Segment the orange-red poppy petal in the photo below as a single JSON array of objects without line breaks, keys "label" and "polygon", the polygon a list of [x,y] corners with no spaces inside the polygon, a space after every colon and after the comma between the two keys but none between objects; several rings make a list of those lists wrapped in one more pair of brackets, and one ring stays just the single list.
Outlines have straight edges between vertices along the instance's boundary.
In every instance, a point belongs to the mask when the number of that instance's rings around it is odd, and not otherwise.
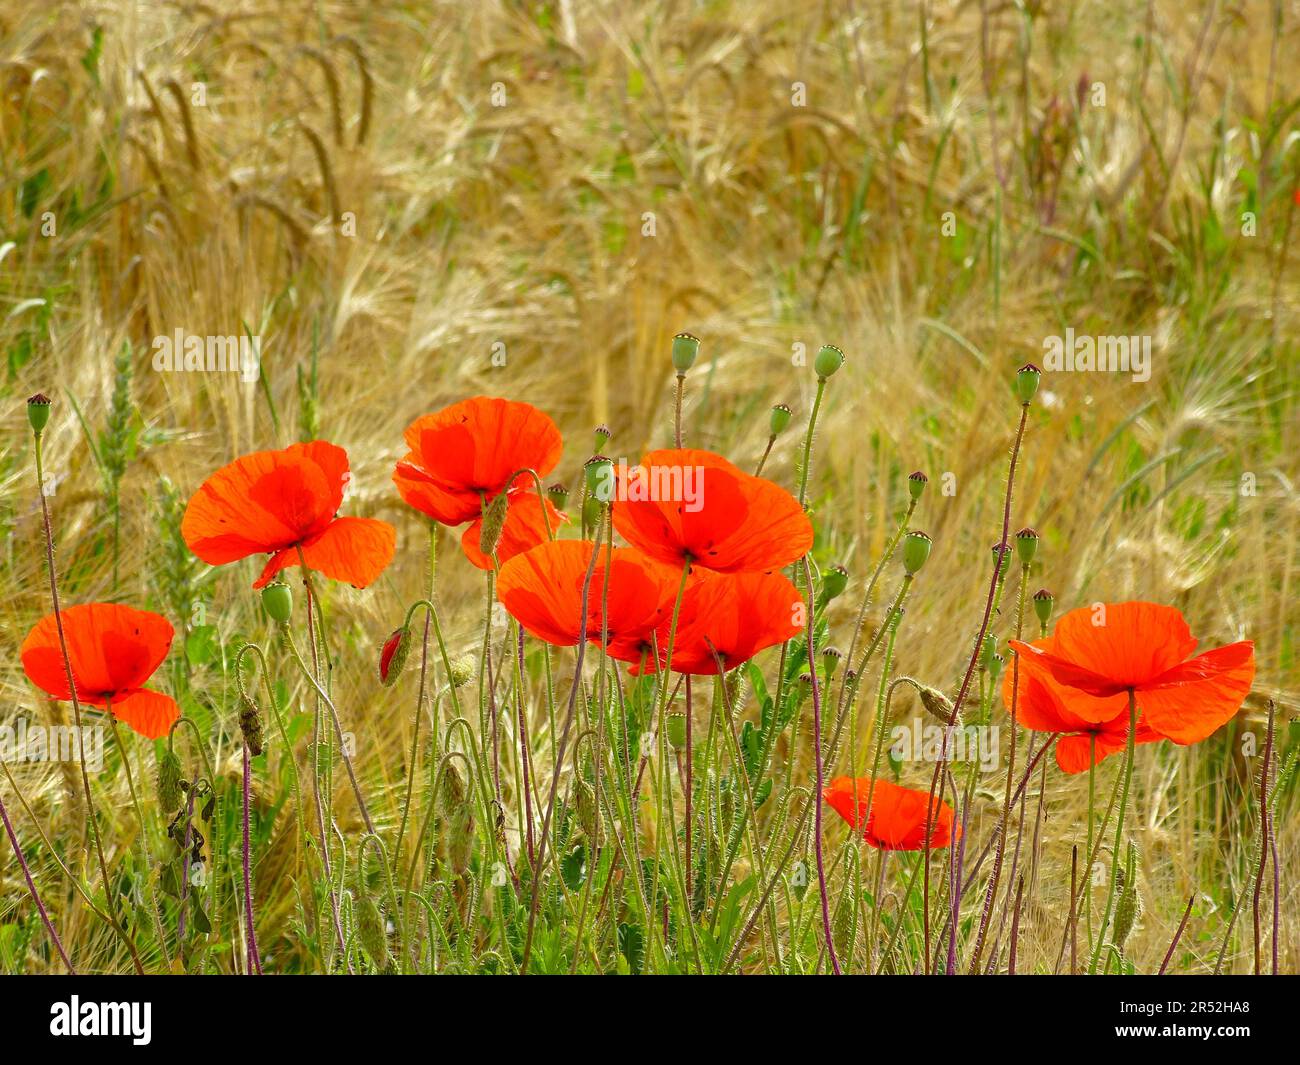
[{"label": "orange-red poppy petal", "polygon": [[[329,578],[363,588],[373,583],[392,560],[395,550],[395,530],[392,525],[376,519],[353,517],[342,517],[335,520],[322,531],[301,545],[302,554],[308,567]],[[254,588],[262,588],[281,570],[299,565],[298,548],[290,548],[278,552],[270,559],[254,584]]]},{"label": "orange-red poppy petal", "polygon": [[[1009,714],[1012,708],[1012,685],[1018,678],[1019,688],[1015,709],[1017,723],[1031,730],[1066,733],[1085,730],[1121,717],[1127,722],[1127,695],[1123,693],[1114,696],[1098,697],[1060,684],[1041,662],[1027,660],[1028,654],[1021,652],[1004,671],[1002,681],[1002,695],[1005,708]],[[1011,640],[1011,646],[1018,650],[1023,647],[1042,650],[1051,645],[1051,639],[1037,639],[1029,646]]]},{"label": "orange-red poppy petal", "polygon": [[1171,669],[1138,691],[1137,700],[1144,718],[1154,730],[1176,743],[1187,745],[1205,739],[1232,718],[1240,708],[1253,683],[1256,670],[1253,642],[1244,641],[1208,651]]},{"label": "orange-red poppy petal", "polygon": [[[503,565],[512,558],[545,542],[568,520],[567,515],[557,510],[548,498],[544,506],[534,491],[511,493],[505,520],[496,549],[497,562]],[[479,569],[488,570],[493,568],[492,559],[480,550],[480,538],[483,521],[478,517],[462,533],[461,546],[468,560]]]},{"label": "orange-red poppy petal", "polygon": [[148,689],[138,689],[117,695],[111,702],[111,712],[140,735],[153,740],[166,737],[172,725],[180,715],[179,707],[175,700],[164,694]]},{"label": "orange-red poppy petal", "polygon": [[1108,684],[1077,683],[1062,671],[1056,673],[1058,680],[1103,695],[1141,686],[1186,659],[1195,649],[1197,643],[1181,613],[1176,608],[1148,602],[1120,602],[1080,608],[1066,613],[1058,620],[1053,633],[1052,654],[1079,670],[1079,681],[1087,673],[1107,679]]},{"label": "orange-red poppy petal", "polygon": [[1007,645],[1018,654],[1020,672],[1033,677],[1066,696],[1064,700],[1073,714],[1086,723],[1095,724],[1112,719],[1128,704],[1124,688],[1116,689],[1111,680],[1041,647],[1010,639]]},{"label": "orange-red poppy petal", "polygon": [[439,484],[419,464],[419,455],[413,452],[397,463],[392,479],[405,503],[438,522],[450,526],[457,526],[482,514],[482,500],[477,492],[467,489],[451,489]]},{"label": "orange-red poppy petal", "polygon": [[945,847],[961,838],[961,827],[949,805],[937,798],[930,804],[928,792],[903,787],[881,779],[837,777],[823,791],[823,799],[873,847],[885,850],[920,850],[926,846],[926,828],[931,816],[930,847]]},{"label": "orange-red poppy petal", "polygon": [[[168,655],[174,634],[173,626],[162,616],[118,604],[93,603],[64,608],[61,615],[78,696],[93,696],[141,687]],[[20,647],[20,657],[29,680],[56,699],[70,698],[55,616],[51,614],[38,621]]]}]

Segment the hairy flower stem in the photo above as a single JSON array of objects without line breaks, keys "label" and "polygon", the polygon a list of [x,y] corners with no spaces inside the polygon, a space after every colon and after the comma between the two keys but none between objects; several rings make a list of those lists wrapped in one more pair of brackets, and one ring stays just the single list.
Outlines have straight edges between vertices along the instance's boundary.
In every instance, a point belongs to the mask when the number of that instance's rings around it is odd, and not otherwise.
[{"label": "hairy flower stem", "polygon": [[[931,780],[928,799],[924,849],[926,858],[923,889],[923,934],[927,967],[930,957],[930,916],[929,859],[936,808],[935,799],[940,780],[947,767],[947,753],[952,733],[969,689],[989,625],[1003,565],[1002,556],[995,555],[993,570],[990,580],[981,624],[973,646],[964,677],[949,715],[940,757]],[[1017,461],[1028,418],[1029,404],[1024,403],[1011,454],[999,544],[1006,545],[1010,526],[1010,514]],[[956,966],[957,921],[951,921],[946,970],[951,976]],[[957,861],[956,853],[950,853],[949,862]]]},{"label": "hairy flower stem", "polygon": [[815,427],[828,380],[824,377],[819,377],[814,402],[809,420],[805,438],[800,471],[800,480],[798,498],[801,507],[805,505],[807,487],[810,475],[811,455],[811,450]]},{"label": "hairy flower stem", "polygon": [[245,917],[248,940],[247,946],[249,967],[259,975],[263,975],[256,937],[251,874],[250,812],[251,798],[251,757],[246,741],[242,746],[242,864]]},{"label": "hairy flower stem", "polygon": [[29,894],[35,904],[52,944],[71,975],[76,975],[76,971],[68,956],[47,912],[25,858],[20,844],[2,799],[0,799],[0,816],[16,858],[23,873]]},{"label": "hairy flower stem", "polygon": [[[1268,800],[1268,791],[1274,742],[1275,702],[1270,698],[1268,706],[1268,723],[1260,777],[1259,797],[1260,801],[1260,816],[1259,833],[1261,841],[1259,865],[1255,880],[1252,902],[1252,910],[1254,941],[1254,975],[1261,975],[1262,967],[1260,902],[1262,890],[1270,850],[1262,841],[1272,841],[1272,828]],[[1274,970],[1276,970],[1276,927],[1274,933]]]},{"label": "hairy flower stem", "polygon": [[1111,920],[1116,898],[1124,828],[1129,799],[1133,770],[1137,716],[1137,706],[1134,688],[1128,690],[1129,700],[1129,726],[1126,738],[1125,761],[1122,786],[1116,818],[1116,833],[1111,859],[1111,874],[1105,910],[1089,967],[1090,974],[1095,974],[1101,951]]},{"label": "hairy flower stem", "polygon": [[683,448],[682,420],[682,413],[685,383],[686,378],[684,373],[679,372],[676,376],[675,407],[674,418],[674,431],[675,447],[679,450]]},{"label": "hairy flower stem", "polygon": [[47,566],[52,604],[78,740],[78,759],[90,830],[97,858],[106,899],[106,911],[112,920],[115,931],[127,947],[137,974],[144,975],[144,967],[133,938],[128,934],[118,912],[116,897],[107,869],[93,796],[88,775],[84,748],[85,738],[80,707],[63,624],[58,594],[51,519],[44,487],[42,452],[42,434],[37,431],[34,435],[34,448],[37,488],[41,502]]}]

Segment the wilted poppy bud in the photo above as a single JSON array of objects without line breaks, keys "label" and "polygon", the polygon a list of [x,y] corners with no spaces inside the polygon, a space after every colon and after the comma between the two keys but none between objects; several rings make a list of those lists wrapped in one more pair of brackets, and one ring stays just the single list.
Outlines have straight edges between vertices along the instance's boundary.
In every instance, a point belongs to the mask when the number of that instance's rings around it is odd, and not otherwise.
[{"label": "wilted poppy bud", "polygon": [[548,496],[553,505],[559,510],[563,510],[569,495],[569,489],[563,483],[555,482],[550,485],[547,489]]},{"label": "wilted poppy bud", "polygon": [[821,650],[820,654],[824,662],[827,675],[832,676],[840,664],[844,654],[838,649],[834,647],[826,647]]},{"label": "wilted poppy bud", "polygon": [[788,426],[792,417],[792,409],[785,404],[777,404],[772,407],[769,421],[770,435],[775,437],[781,434]]},{"label": "wilted poppy bud", "polygon": [[263,753],[264,747],[264,737],[260,713],[255,703],[246,693],[241,693],[240,700],[239,726],[245,742],[251,754],[257,756]]},{"label": "wilted poppy bud", "polygon": [[914,501],[919,500],[925,489],[928,479],[926,475],[920,471],[915,471],[908,476],[908,487],[910,498]]},{"label": "wilted poppy bud", "polygon": [[277,623],[284,624],[288,622],[292,613],[292,592],[289,585],[281,581],[275,581],[265,586],[262,590],[262,603],[267,614]]},{"label": "wilted poppy bud", "polygon": [[385,687],[392,686],[403,670],[407,660],[411,644],[411,630],[404,626],[394,631],[382,645],[379,658],[378,669],[381,682]]},{"label": "wilted poppy bud", "polygon": [[952,702],[939,690],[928,686],[918,685],[917,689],[920,700],[926,711],[939,720],[945,723],[949,720],[953,706]]},{"label": "wilted poppy bud", "polygon": [[819,378],[826,379],[833,375],[844,363],[845,357],[841,349],[833,345],[824,345],[819,349],[814,361],[814,369]]},{"label": "wilted poppy bud", "polygon": [[905,569],[908,575],[913,575],[921,569],[929,557],[932,546],[931,538],[923,532],[911,529],[906,535],[903,545],[903,560]]},{"label": "wilted poppy bud", "polygon": [[1016,549],[1022,565],[1027,566],[1031,564],[1035,556],[1040,537],[1036,531],[1028,526],[1015,533],[1016,543]]},{"label": "wilted poppy bud", "polygon": [[594,435],[594,443],[593,452],[598,454],[602,452],[605,446],[611,438],[611,431],[608,426],[602,423],[595,428]]},{"label": "wilted poppy bud", "polygon": [[674,336],[672,344],[672,361],[677,373],[682,376],[691,368],[696,360],[700,345],[699,339],[688,333],[680,333]]},{"label": "wilted poppy bud", "polygon": [[462,655],[450,662],[450,679],[452,686],[457,688],[465,686],[473,680],[476,674],[476,667],[475,660],[472,655]]},{"label": "wilted poppy bud", "polygon": [[40,434],[48,422],[50,411],[51,399],[42,393],[38,393],[27,399],[27,412],[30,425],[36,434]]},{"label": "wilted poppy bud", "polygon": [[479,548],[483,554],[490,557],[495,553],[508,513],[508,493],[500,492],[489,504],[483,516],[479,539]]},{"label": "wilted poppy bud", "polygon": [[824,601],[832,600],[843,593],[847,585],[848,579],[848,571],[843,565],[833,565],[824,571],[822,577],[822,596]]},{"label": "wilted poppy bud", "polygon": [[676,750],[681,750],[685,748],[687,731],[685,714],[679,713],[668,714],[666,729],[666,737],[670,745]]},{"label": "wilted poppy bud", "polygon": [[584,474],[588,499],[596,499],[600,504],[609,504],[613,498],[614,477],[612,460],[602,455],[594,455],[584,465]]},{"label": "wilted poppy bud", "polygon": [[161,752],[157,758],[157,794],[161,809],[169,813],[179,809],[183,801],[183,793],[181,785],[182,767],[178,757],[169,743],[163,745]]},{"label": "wilted poppy bud", "polygon": [[1016,373],[1016,389],[1018,397],[1023,405],[1028,405],[1035,396],[1041,380],[1041,370],[1031,362],[1021,367]]},{"label": "wilted poppy bud", "polygon": [[1041,625],[1046,625],[1050,619],[1053,610],[1054,600],[1053,594],[1045,588],[1035,592],[1032,598],[1034,609]]}]

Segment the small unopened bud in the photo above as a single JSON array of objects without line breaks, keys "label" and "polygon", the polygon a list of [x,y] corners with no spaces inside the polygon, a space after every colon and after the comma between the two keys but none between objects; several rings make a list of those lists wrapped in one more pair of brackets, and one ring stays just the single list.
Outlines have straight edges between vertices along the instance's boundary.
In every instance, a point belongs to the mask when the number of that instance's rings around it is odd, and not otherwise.
[{"label": "small unopened bud", "polygon": [[292,613],[292,592],[288,584],[281,581],[275,581],[265,586],[261,592],[263,606],[267,614],[274,621],[280,624],[288,623]]},{"label": "small unopened bud", "polygon": [[1015,383],[1016,391],[1022,405],[1029,405],[1037,392],[1041,379],[1041,370],[1031,362],[1023,366],[1017,371]]},{"label": "small unopened bud", "polygon": [[463,655],[450,662],[450,680],[453,687],[459,688],[465,686],[473,680],[476,674],[475,658],[471,655]]},{"label": "small unopened bud", "polygon": [[1041,625],[1046,625],[1051,617],[1054,604],[1054,597],[1052,593],[1044,588],[1033,594],[1033,607]]},{"label": "small unopened bud", "polygon": [[260,711],[249,695],[241,692],[240,701],[239,725],[245,743],[253,756],[262,755],[264,748],[264,737]]},{"label": "small unopened bud", "polygon": [[38,393],[27,399],[27,413],[30,425],[34,432],[39,435],[44,429],[49,419],[51,403],[51,399],[42,393]]},{"label": "small unopened bud", "polygon": [[930,554],[932,546],[931,538],[923,532],[915,530],[910,530],[904,539],[903,548],[903,560],[905,569],[908,575],[914,575],[924,566]]},{"label": "small unopened bud", "polygon": [[1035,556],[1040,537],[1036,531],[1028,526],[1015,533],[1016,548],[1021,564],[1027,566],[1031,564]]},{"label": "small unopened bud", "polygon": [[928,482],[927,476],[922,471],[915,471],[908,476],[908,487],[910,498],[914,501],[919,500],[923,493]]},{"label": "small unopened bud", "polygon": [[612,434],[608,426],[602,423],[595,428],[594,433],[594,441],[593,452],[597,454],[601,453],[611,438]]},{"label": "small unopened bud", "polygon": [[1116,909],[1114,932],[1114,942],[1117,949],[1122,953],[1126,941],[1143,909],[1142,899],[1137,887],[1137,877],[1136,873],[1137,853],[1135,845],[1130,842],[1125,866],[1118,870],[1118,885],[1119,891]]},{"label": "small unopened bud", "polygon": [[584,465],[584,475],[588,499],[596,499],[600,504],[609,504],[613,498],[614,477],[612,460],[602,455],[594,455]]},{"label": "small unopened bud", "polygon": [[594,841],[598,835],[599,821],[598,812],[594,787],[580,774],[575,781],[575,789],[574,804],[578,821],[584,833],[590,841]]},{"label": "small unopened bud", "polygon": [[379,676],[383,686],[388,687],[393,685],[404,669],[412,642],[411,630],[404,626],[394,631],[387,639],[381,647],[378,666]]},{"label": "small unopened bud", "polygon": [[833,375],[844,363],[845,357],[841,349],[833,345],[824,345],[819,350],[814,360],[814,369],[819,379],[826,379]]},{"label": "small unopened bud", "polygon": [[161,752],[157,758],[157,792],[160,808],[169,813],[180,809],[183,799],[183,792],[181,784],[182,772],[181,762],[168,742],[163,745]]},{"label": "small unopened bud", "polygon": [[387,969],[392,963],[387,940],[384,918],[361,871],[364,862],[358,866],[356,905],[355,909],[358,941],[373,964],[381,971]]},{"label": "small unopened bud", "polygon": [[676,750],[683,750],[686,745],[686,738],[687,734],[685,713],[675,713],[668,715],[666,727],[666,737],[670,745]]},{"label": "small unopened bud", "polygon": [[920,700],[925,710],[940,721],[947,723],[950,717],[954,704],[939,690],[928,686],[918,685],[917,689]]},{"label": "small unopened bud", "polygon": [[489,504],[483,516],[479,537],[479,548],[483,554],[490,557],[494,554],[499,543],[507,516],[509,503],[507,492],[500,492]]},{"label": "small unopened bud", "polygon": [[781,434],[789,425],[792,417],[792,409],[785,404],[776,404],[771,410],[769,423],[770,435],[775,437]]},{"label": "small unopened bud", "polygon": [[563,484],[559,482],[554,482],[547,489],[548,496],[552,504],[559,510],[563,510],[567,502],[569,495],[569,489]]},{"label": "small unopened bud", "polygon": [[677,374],[684,375],[693,365],[697,358],[700,345],[699,339],[688,333],[680,333],[674,336],[672,344],[672,361]]},{"label": "small unopened bud", "polygon": [[822,597],[824,601],[829,601],[841,595],[847,587],[848,577],[848,571],[843,565],[833,565],[825,570],[822,575]]}]

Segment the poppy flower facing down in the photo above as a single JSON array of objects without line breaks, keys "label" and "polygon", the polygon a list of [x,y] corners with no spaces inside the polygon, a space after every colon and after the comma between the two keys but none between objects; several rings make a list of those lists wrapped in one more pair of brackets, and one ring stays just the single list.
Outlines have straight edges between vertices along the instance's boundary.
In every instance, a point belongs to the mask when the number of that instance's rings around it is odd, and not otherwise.
[{"label": "poppy flower facing down", "polygon": [[[747,573],[719,574],[701,570],[685,591],[672,650],[670,667],[673,672],[695,675],[717,675],[719,658],[727,671],[747,661],[764,649],[791,639],[802,630],[801,610],[804,601],[794,584],[779,573]],[[671,599],[668,615],[655,634],[661,662],[665,659],[671,632]]]},{"label": "poppy flower facing down", "polygon": [[703,450],[669,449],[649,452],[639,467],[619,468],[613,506],[614,528],[631,544],[653,558],[679,568],[687,561],[708,569],[726,572],[761,571],[781,568],[804,555],[813,546],[812,524],[795,497],[775,483],[746,473],[719,455]]},{"label": "poppy flower facing down", "polygon": [[562,452],[562,440],[558,428],[548,416],[530,404],[497,398],[474,397],[417,419],[403,433],[409,452],[398,462],[392,478],[405,502],[441,524],[455,527],[482,515],[484,505],[505,490],[520,495],[531,488],[531,476],[517,476],[520,470],[530,469],[543,478],[555,468]]},{"label": "poppy flower facing down", "polygon": [[[495,551],[497,562],[502,565],[517,555],[548,541],[559,528],[568,521],[568,515],[558,510],[548,499],[543,503],[533,490],[525,490],[511,495]],[[494,569],[492,559],[480,549],[480,541],[484,520],[480,517],[467,526],[461,538],[462,549],[473,566],[484,570]]]},{"label": "poppy flower facing down", "polygon": [[182,535],[193,554],[212,565],[227,564],[261,552],[272,554],[253,588],[263,588],[279,571],[299,564],[299,548],[308,566],[331,578],[362,588],[371,584],[391,561],[395,548],[395,530],[390,524],[375,519],[337,516],[349,474],[348,457],[342,448],[324,441],[311,441],[280,450],[256,452],[242,457],[213,473],[191,498],[182,520]]},{"label": "poppy flower facing down", "polygon": [[[143,687],[169,653],[174,633],[172,625],[160,615],[115,604],[95,603],[64,608],[61,615],[78,701],[102,709],[106,708],[140,735],[153,740],[165,737],[179,714],[178,704],[170,697]],[[71,699],[55,615],[42,618],[30,631],[19,650],[23,668],[30,681],[56,701]]]},{"label": "poppy flower facing down", "polygon": [[1121,734],[1127,730],[1128,692],[1133,690],[1141,721],[1157,736],[1185,746],[1207,738],[1236,714],[1252,685],[1255,673],[1253,642],[1241,641],[1191,657],[1197,643],[1178,609],[1146,602],[1104,603],[1104,609],[1080,608],[1061,616],[1050,638],[1029,644],[1013,640],[1008,643],[1020,656],[1019,668],[1055,693],[1071,716],[1091,725],[1112,724],[1122,716]]},{"label": "poppy flower facing down", "polygon": [[[936,797],[932,807],[927,807],[928,792],[903,787],[878,778],[873,785],[870,777],[836,777],[823,790],[823,799],[873,847],[880,850],[918,851],[926,847],[927,810],[931,810],[932,826],[929,844],[932,849],[946,847],[962,838],[961,825],[954,821],[954,812],[949,805]],[[869,795],[871,800],[869,814],[867,808]]]},{"label": "poppy flower facing down", "polygon": [[[498,579],[498,595],[505,608],[527,632],[555,646],[574,646],[584,637],[598,643],[605,627],[610,657],[637,663],[652,646],[652,635],[671,613],[681,575],[629,548],[614,548],[609,566],[608,589],[605,578],[607,550],[602,548],[594,569],[589,587],[586,626],[582,622],[582,588],[595,546],[591,541],[547,541],[503,564]],[[608,626],[602,626],[602,603],[608,601]]]}]

